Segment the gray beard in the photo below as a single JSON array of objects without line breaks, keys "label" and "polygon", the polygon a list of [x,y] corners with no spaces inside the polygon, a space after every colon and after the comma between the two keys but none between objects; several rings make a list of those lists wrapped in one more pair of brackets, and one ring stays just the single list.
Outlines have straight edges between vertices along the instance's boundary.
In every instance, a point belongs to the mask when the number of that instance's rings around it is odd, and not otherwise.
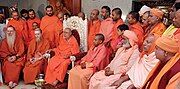
[{"label": "gray beard", "polygon": [[15,35],[15,34],[11,36],[6,35],[7,41],[8,46],[11,48],[15,47],[14,46],[16,36]]}]

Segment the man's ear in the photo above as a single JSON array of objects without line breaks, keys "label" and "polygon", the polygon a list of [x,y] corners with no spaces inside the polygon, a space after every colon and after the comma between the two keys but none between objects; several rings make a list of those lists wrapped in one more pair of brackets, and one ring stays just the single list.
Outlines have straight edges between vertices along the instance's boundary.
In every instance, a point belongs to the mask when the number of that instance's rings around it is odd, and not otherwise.
[{"label": "man's ear", "polygon": [[100,44],[104,43],[102,42],[104,41],[100,40]]},{"label": "man's ear", "polygon": [[119,18],[121,18],[121,15],[118,15]]}]

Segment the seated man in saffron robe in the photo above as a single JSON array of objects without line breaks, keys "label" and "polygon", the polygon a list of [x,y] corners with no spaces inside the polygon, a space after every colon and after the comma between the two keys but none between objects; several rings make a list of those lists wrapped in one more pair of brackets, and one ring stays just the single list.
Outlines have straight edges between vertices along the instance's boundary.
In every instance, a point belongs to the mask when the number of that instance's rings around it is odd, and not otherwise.
[{"label": "seated man in saffron robe", "polygon": [[107,51],[103,43],[104,41],[104,35],[102,34],[96,34],[93,43],[94,41],[94,46],[91,47],[86,56],[84,56],[81,60],[80,65],[76,65],[75,67],[70,70],[69,74],[68,85],[68,89],[88,89],[88,86],[89,80],[93,73],[99,69],[101,62],[106,61],[107,56],[110,56],[107,53]]},{"label": "seated man in saffron robe", "polygon": [[114,82],[111,86],[116,86],[120,89],[142,88],[143,85],[149,73],[154,67],[158,62],[158,59],[156,58],[154,50],[155,50],[155,40],[159,37],[155,35],[149,35],[144,41],[143,46],[143,50],[137,59],[134,63],[134,65],[130,68],[125,75],[121,76],[118,80]]},{"label": "seated man in saffron robe", "polygon": [[80,52],[80,49],[77,41],[75,37],[73,36],[70,28],[65,28],[62,35],[60,35],[59,46],[56,48],[55,48],[51,50],[55,52],[55,56],[54,56],[49,60],[45,76],[45,79],[46,83],[50,84],[54,86],[57,86],[55,85],[59,84],[63,83],[65,76],[67,72],[68,65],[71,63],[70,56],[74,54],[76,54]]},{"label": "seated man in saffron robe", "polygon": [[180,54],[178,52],[179,48],[178,45],[178,41],[176,39],[168,37],[163,36],[163,37],[158,38],[156,41],[156,52],[155,50],[156,58],[160,61],[152,70],[149,74],[147,78],[146,77],[146,81],[143,86],[142,89],[174,89],[172,88],[170,88],[170,86],[172,87],[172,84],[176,84],[174,83],[177,82],[180,71],[180,67],[179,69],[180,63]]},{"label": "seated man in saffron robe", "polygon": [[24,43],[22,39],[16,36],[18,35],[15,28],[12,26],[8,26],[5,32],[6,36],[5,40],[4,38],[1,44],[0,51],[0,57],[3,62],[2,66],[4,79],[5,79],[5,83],[7,83],[10,88],[11,88],[15,87],[18,83],[20,73],[24,65],[25,60],[24,56],[24,52],[25,50]]},{"label": "seated man in saffron robe", "polygon": [[41,29],[37,28],[36,30],[35,28],[34,35],[35,33],[35,38],[32,40],[31,41],[28,48],[27,59],[26,63],[25,64],[25,68],[23,69],[24,75],[24,81],[26,84],[29,83],[34,83],[34,82],[36,78],[40,73],[44,73],[45,71],[44,72],[47,62],[45,58],[43,58],[43,54],[49,49],[50,49],[50,45],[48,40],[43,38],[42,36],[42,32]]},{"label": "seated man in saffron robe", "polygon": [[135,61],[139,56],[139,52],[137,43],[138,39],[136,34],[133,31],[125,30],[123,34],[123,38],[124,38],[123,40],[122,47],[121,47],[118,49],[114,58],[111,62],[105,69],[105,70],[100,71],[96,73],[92,76],[90,80],[90,84],[89,89],[105,89],[107,88],[123,74],[127,72],[131,67]]},{"label": "seated man in saffron robe", "polygon": [[32,24],[32,28],[29,32],[29,41],[32,41],[30,40],[35,39],[35,32],[34,34],[35,29],[39,28],[40,26],[38,25],[41,25],[36,22],[33,22]]}]

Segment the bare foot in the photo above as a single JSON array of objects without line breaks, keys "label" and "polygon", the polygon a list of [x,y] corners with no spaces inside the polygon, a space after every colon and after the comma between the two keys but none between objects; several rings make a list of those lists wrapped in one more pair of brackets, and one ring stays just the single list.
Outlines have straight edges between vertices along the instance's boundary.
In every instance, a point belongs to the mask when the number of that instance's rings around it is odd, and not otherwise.
[{"label": "bare foot", "polygon": [[54,86],[56,86],[59,81],[57,80],[56,80],[51,84]]},{"label": "bare foot", "polygon": [[12,88],[16,87],[18,85],[15,83],[14,82]]},{"label": "bare foot", "polygon": [[8,85],[11,89],[13,85],[13,82],[11,80]]}]

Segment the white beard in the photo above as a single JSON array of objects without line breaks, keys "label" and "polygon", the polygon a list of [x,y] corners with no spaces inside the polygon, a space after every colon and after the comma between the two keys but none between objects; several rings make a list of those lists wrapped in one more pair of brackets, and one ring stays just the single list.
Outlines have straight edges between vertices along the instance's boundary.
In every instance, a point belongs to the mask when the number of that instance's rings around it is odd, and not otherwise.
[{"label": "white beard", "polygon": [[13,48],[14,47],[15,39],[16,38],[15,34],[11,36],[6,35],[7,43],[10,48]]}]

